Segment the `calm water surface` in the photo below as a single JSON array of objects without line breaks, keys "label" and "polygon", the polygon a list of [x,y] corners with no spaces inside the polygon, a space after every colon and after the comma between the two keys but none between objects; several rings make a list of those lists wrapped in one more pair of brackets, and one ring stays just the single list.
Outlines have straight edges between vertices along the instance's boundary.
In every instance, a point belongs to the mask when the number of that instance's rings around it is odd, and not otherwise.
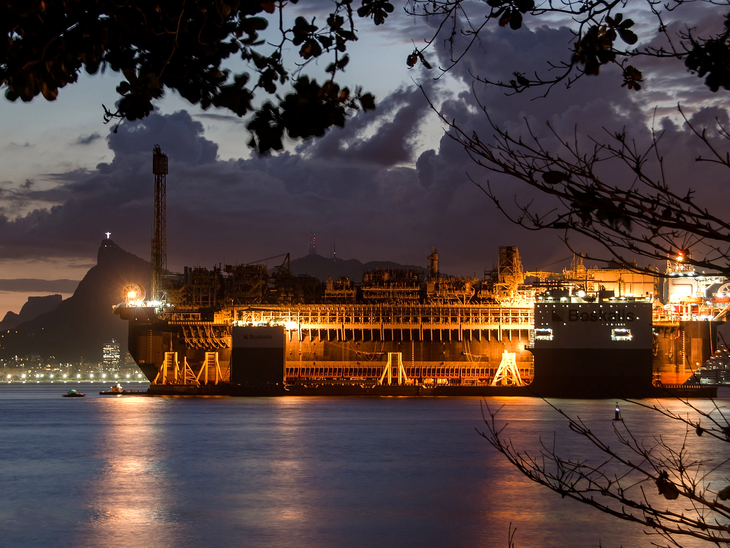
[{"label": "calm water surface", "polygon": [[[556,495],[522,477],[475,432],[483,427],[480,398],[183,398],[98,396],[101,385],[83,385],[87,398],[61,398],[68,385],[0,385],[0,547],[280,547],[284,548],[429,547],[507,547],[508,525],[517,527],[516,547],[618,547],[651,546],[651,540],[639,528],[611,519]],[[540,436],[551,441],[554,433],[564,451],[588,457],[592,451],[568,433],[563,420],[541,400],[522,398],[493,398],[489,405],[505,405],[502,412],[516,445],[535,448]],[[554,401],[560,407],[587,420],[595,431],[611,432],[614,401]],[[662,435],[680,443],[685,432],[669,426],[655,415],[625,404],[622,415],[638,436]],[[726,447],[696,436],[690,440],[699,457],[721,459]],[[725,465],[715,475],[726,482],[730,472]]]}]

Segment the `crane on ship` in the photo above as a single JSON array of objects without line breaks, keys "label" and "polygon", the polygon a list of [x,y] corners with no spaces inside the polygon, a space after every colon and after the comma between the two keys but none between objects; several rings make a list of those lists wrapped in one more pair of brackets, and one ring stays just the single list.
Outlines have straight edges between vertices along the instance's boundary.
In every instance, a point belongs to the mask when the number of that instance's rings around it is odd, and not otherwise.
[{"label": "crane on ship", "polygon": [[[536,278],[539,285],[544,285],[550,283],[560,283],[566,280],[566,272],[558,273],[558,272],[543,270],[538,270],[534,271],[528,271],[524,273],[524,278]],[[582,268],[585,272],[581,256],[576,257],[574,256],[571,266],[571,273]]]},{"label": "crane on ship", "polygon": [[532,277],[537,278],[540,283],[545,282],[550,279],[558,279],[562,277],[562,275],[558,273],[546,271],[529,271],[524,273],[524,277],[527,278]]},{"label": "crane on ship", "polygon": [[286,253],[277,255],[254,261],[248,264],[264,264],[268,267],[268,261],[281,258],[284,258],[281,264],[274,267],[277,269],[277,273],[283,272],[289,274],[291,273],[290,264],[290,253]]}]

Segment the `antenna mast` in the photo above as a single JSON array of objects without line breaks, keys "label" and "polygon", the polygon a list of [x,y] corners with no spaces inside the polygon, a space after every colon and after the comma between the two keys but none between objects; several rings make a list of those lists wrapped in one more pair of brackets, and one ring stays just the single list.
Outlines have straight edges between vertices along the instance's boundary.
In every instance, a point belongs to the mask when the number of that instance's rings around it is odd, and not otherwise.
[{"label": "antenna mast", "polygon": [[156,301],[162,300],[162,278],[167,269],[166,214],[166,176],[168,172],[168,156],[162,153],[159,145],[155,145],[153,156],[153,173],[155,177],[154,200],[154,220],[151,251],[152,275],[151,300]]},{"label": "antenna mast", "polygon": [[314,233],[310,233],[310,238],[309,255],[317,255],[316,246],[316,234]]}]

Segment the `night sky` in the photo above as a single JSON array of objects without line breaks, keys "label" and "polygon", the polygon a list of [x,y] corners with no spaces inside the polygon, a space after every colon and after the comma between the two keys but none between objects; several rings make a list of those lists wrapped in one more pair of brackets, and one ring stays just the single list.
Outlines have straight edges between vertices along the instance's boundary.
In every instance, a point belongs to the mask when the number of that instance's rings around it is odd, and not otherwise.
[{"label": "night sky", "polygon": [[[168,267],[176,272],[186,265],[211,267],[219,263],[250,262],[290,252],[293,259],[307,254],[311,233],[316,233],[318,254],[346,259],[387,260],[426,266],[431,248],[438,248],[443,273],[479,276],[495,264],[499,245],[517,245],[526,269],[560,270],[570,264],[571,254],[560,241],[560,233],[529,233],[507,221],[474,183],[492,182],[506,204],[534,199],[549,210],[553,205],[508,180],[502,180],[475,165],[458,145],[445,135],[425,96],[451,120],[489,140],[491,130],[473,95],[486,107],[493,122],[515,134],[524,133],[526,123],[548,143],[555,143],[546,122],[565,138],[577,132],[581,141],[624,130],[643,147],[649,142],[651,127],[664,132],[660,145],[671,177],[680,186],[701,184],[700,197],[716,208],[727,207],[726,172],[693,161],[703,150],[677,115],[677,103],[700,125],[713,126],[715,119],[727,121],[727,92],[711,93],[679,63],[642,59],[637,62],[648,80],[640,93],[623,89],[616,70],[606,69],[599,78],[584,78],[571,88],[555,87],[545,99],[538,92],[507,97],[503,90],[473,86],[472,73],[508,80],[514,70],[546,72],[546,59],[563,60],[569,55],[570,34],[557,23],[527,18],[522,30],[494,29],[446,76],[436,80],[440,70],[406,69],[405,57],[429,32],[425,20],[412,21],[399,8],[382,28],[362,25],[362,39],[352,51],[346,79],[352,87],[359,84],[376,95],[378,110],[351,118],[344,129],[333,129],[320,139],[290,144],[285,152],[262,158],[252,155],[246,145],[245,121],[219,110],[201,111],[169,93],[152,116],[139,123],[123,123],[116,134],[102,122],[102,103],[111,106],[117,98],[114,88],[122,77],[114,74],[81,78],[79,83],[62,90],[54,104],[38,98],[28,105],[0,100],[2,175],[0,179],[0,319],[9,309],[18,312],[28,295],[71,292],[73,285],[54,280],[79,280],[95,264],[96,252],[106,231],[120,247],[149,260],[153,199],[152,150],[156,143],[169,157],[167,188]],[[675,16],[702,31],[722,24],[716,7],[691,4]],[[428,54],[434,67],[447,65],[440,40]],[[639,18],[636,31],[649,39],[657,22]],[[608,170],[606,177],[622,177]]]}]

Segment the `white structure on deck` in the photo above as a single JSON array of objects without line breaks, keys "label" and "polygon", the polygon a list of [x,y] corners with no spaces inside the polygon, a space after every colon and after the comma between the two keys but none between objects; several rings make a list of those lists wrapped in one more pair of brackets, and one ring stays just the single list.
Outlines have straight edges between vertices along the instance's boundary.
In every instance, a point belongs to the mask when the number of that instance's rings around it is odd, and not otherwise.
[{"label": "white structure on deck", "polygon": [[505,350],[502,356],[502,360],[494,378],[491,383],[491,386],[522,386],[524,383],[521,378],[519,370],[516,363],[516,354],[508,352]]}]

